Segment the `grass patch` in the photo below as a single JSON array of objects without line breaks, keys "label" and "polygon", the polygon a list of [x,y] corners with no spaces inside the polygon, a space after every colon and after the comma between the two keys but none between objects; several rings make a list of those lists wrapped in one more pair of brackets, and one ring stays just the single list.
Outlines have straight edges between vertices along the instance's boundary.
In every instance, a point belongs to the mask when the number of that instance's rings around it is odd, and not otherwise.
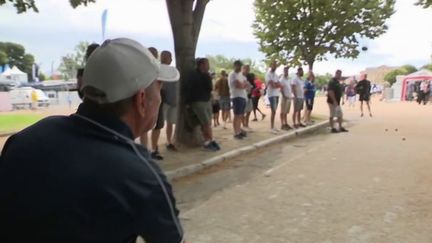
[{"label": "grass patch", "polygon": [[32,125],[33,124],[43,118],[43,116],[36,114],[8,114],[4,115],[0,115],[0,133],[11,132],[13,132],[21,130],[28,126]]}]

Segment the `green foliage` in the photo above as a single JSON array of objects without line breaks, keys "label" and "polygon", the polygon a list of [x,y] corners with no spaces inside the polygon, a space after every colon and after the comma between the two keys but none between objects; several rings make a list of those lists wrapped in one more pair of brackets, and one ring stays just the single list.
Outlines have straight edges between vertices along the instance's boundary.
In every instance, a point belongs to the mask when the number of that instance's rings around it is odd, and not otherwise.
[{"label": "green foliage", "polygon": [[356,58],[359,54],[359,38],[375,38],[386,32],[387,28],[385,22],[394,12],[395,0],[336,0],[255,0],[254,4],[256,13],[256,19],[253,24],[254,34],[259,40],[260,49],[269,59],[278,60],[285,64],[297,65],[301,63],[307,63],[312,70],[314,61],[325,60],[328,54],[332,55],[337,58]]},{"label": "green foliage", "polygon": [[425,65],[420,68],[422,69],[426,69],[432,71],[432,63],[428,64],[425,64]]},{"label": "green foliage", "polygon": [[[210,66],[211,71],[216,72],[214,73],[218,74],[223,70],[224,70],[228,73],[233,70],[233,62],[240,59],[233,58],[229,58],[225,56],[221,55],[217,55],[213,56],[211,55],[207,55],[206,58],[208,58]],[[239,60],[241,60],[243,64],[246,64],[250,65],[250,69],[252,73],[254,73],[257,77],[262,79],[264,77],[264,73],[257,62],[254,61],[250,58],[246,58],[242,59]]]},{"label": "green foliage", "polygon": [[417,71],[417,68],[412,65],[406,64],[408,65],[404,65],[399,68],[404,74],[409,74]]},{"label": "green foliage", "polygon": [[326,73],[325,75],[317,75],[315,78],[315,84],[318,90],[319,89],[320,89],[328,84],[329,81],[331,80],[332,76],[330,73]]},{"label": "green foliage", "polygon": [[3,64],[8,63],[8,57],[5,51],[0,50],[0,65]]},{"label": "green foliage", "polygon": [[432,0],[418,0],[415,4],[416,5],[424,7],[422,8],[427,8],[432,7]]},{"label": "green foliage", "polygon": [[[27,11],[28,10],[32,10],[35,12],[39,12],[39,11],[36,5],[35,0],[0,0],[0,5],[2,5],[8,3],[12,3],[15,8],[17,9],[17,13],[23,13]],[[73,8],[75,8],[80,5],[82,5],[86,6],[90,3],[92,3],[96,1],[94,0],[69,0],[70,3]]]},{"label": "green foliage", "polygon": [[39,73],[39,77],[38,75],[39,81],[44,81],[48,79],[48,78],[44,73],[40,72]]},{"label": "green foliage", "polygon": [[76,72],[79,68],[83,68],[85,64],[85,56],[86,50],[89,44],[89,43],[85,41],[81,41],[75,48],[75,53],[72,54],[70,53],[65,56],[64,56],[60,59],[62,59],[61,63],[59,67],[59,71],[62,73],[64,80],[68,80],[72,78],[76,76]]},{"label": "green foliage", "polygon": [[16,43],[6,42],[0,42],[0,65],[4,65],[7,64],[12,67],[13,66],[17,66],[19,69],[28,74],[30,80],[32,72],[32,66],[34,63],[34,56],[25,52],[25,48],[21,45]]},{"label": "green foliage", "polygon": [[384,80],[390,83],[390,85],[394,84],[396,81],[396,77],[399,75],[406,75],[414,72],[418,70],[413,66],[411,65],[405,65],[388,73],[384,76]]}]

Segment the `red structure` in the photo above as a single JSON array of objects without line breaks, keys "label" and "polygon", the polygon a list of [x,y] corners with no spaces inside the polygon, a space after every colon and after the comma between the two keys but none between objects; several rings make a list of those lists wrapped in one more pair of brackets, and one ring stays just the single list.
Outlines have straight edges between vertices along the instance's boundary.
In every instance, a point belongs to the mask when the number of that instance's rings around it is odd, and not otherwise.
[{"label": "red structure", "polygon": [[406,100],[408,84],[409,81],[421,81],[425,80],[432,81],[432,72],[427,70],[419,70],[419,71],[412,73],[404,77],[402,84],[402,89],[401,100],[404,101]]}]

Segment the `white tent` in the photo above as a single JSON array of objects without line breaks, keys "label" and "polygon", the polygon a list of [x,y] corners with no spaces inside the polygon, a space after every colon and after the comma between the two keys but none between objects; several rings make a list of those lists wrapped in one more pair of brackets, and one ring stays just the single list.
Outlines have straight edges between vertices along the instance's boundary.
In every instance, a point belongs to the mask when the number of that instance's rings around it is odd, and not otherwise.
[{"label": "white tent", "polygon": [[28,75],[20,70],[15,66],[13,66],[12,69],[8,69],[2,73],[0,75],[0,80],[5,81],[13,81],[23,83],[27,83],[28,81]]}]

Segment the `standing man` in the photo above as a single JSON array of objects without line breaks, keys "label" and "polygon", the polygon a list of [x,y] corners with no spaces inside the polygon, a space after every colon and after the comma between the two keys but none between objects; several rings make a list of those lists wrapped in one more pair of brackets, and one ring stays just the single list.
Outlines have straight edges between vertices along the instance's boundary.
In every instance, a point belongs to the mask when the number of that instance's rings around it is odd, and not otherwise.
[{"label": "standing man", "polygon": [[180,77],[178,70],[174,67],[170,66],[172,59],[172,54],[168,51],[162,51],[160,56],[161,62],[160,69],[163,69],[163,71],[172,74],[173,80],[169,80],[170,82],[162,82],[161,97],[162,101],[160,105],[158,113],[158,117],[155,128],[151,131],[151,145],[152,149],[151,156],[154,159],[158,160],[162,160],[163,158],[159,151],[158,146],[158,142],[160,135],[161,130],[164,126],[165,120],[167,120],[167,127],[166,131],[167,135],[167,149],[174,151],[176,151],[176,147],[173,145],[172,141],[173,125],[176,119],[177,89],[177,82]]},{"label": "standing man", "polygon": [[[140,137],[140,142],[143,147],[148,148],[148,131],[145,131]],[[158,51],[155,47],[149,47],[148,50],[157,61],[159,57]]]},{"label": "standing man", "polygon": [[277,76],[276,71],[277,67],[277,63],[276,61],[272,61],[270,68],[265,77],[266,87],[267,85],[267,95],[269,100],[271,111],[271,131],[274,135],[275,134],[279,133],[279,130],[274,127],[275,118],[277,107],[278,107],[280,91],[281,85]]},{"label": "standing man", "polygon": [[293,128],[288,125],[288,121],[287,115],[289,114],[291,105],[292,97],[291,85],[291,81],[289,79],[289,66],[285,66],[283,75],[281,77],[280,82],[282,87],[281,90],[282,95],[281,108],[280,114],[281,124],[281,129],[284,130],[289,130]]},{"label": "standing man", "polygon": [[226,129],[226,126],[227,120],[230,115],[231,106],[230,91],[227,76],[228,78],[228,76],[225,70],[222,70],[220,74],[220,79],[216,82],[215,86],[215,90],[219,96],[219,102],[222,113],[223,129]]},{"label": "standing man", "polygon": [[202,133],[204,140],[203,147],[210,151],[216,151],[220,150],[219,144],[215,142],[213,138],[211,122],[212,120],[212,116],[211,93],[213,89],[212,79],[209,73],[209,63],[207,58],[198,58],[197,63],[197,68],[190,74],[189,79],[184,88],[186,105],[187,105],[198,120]]},{"label": "standing man", "polygon": [[314,82],[315,81],[315,77],[312,71],[310,71],[307,79],[305,83],[304,89],[305,99],[306,109],[304,114],[304,118],[306,125],[310,125],[312,124],[311,117],[311,113],[313,109],[314,103],[315,94],[316,90]]},{"label": "standing man", "polygon": [[303,110],[304,104],[304,82],[302,78],[304,74],[303,70],[300,66],[297,70],[296,77],[292,82],[293,103],[294,103],[293,124],[294,128],[305,127],[305,125],[301,123],[301,111]]},{"label": "standing man", "polygon": [[246,131],[251,131],[251,129],[249,126],[249,120],[253,109],[252,98],[252,93],[256,86],[255,83],[255,75],[254,73],[250,73],[250,65],[244,65],[242,74],[246,77],[247,81],[247,86],[246,90],[247,94],[247,99],[245,111],[245,115],[243,121],[243,126]]},{"label": "standing man", "polygon": [[142,236],[147,243],[172,242],[183,242],[183,232],[179,219],[171,186],[160,168],[151,159],[147,149],[134,143],[134,139],[154,126],[160,102],[160,81],[171,78],[161,71],[157,62],[146,48],[137,42],[129,39],[121,38],[106,41],[96,50],[86,64],[81,90],[84,98],[76,113],[70,116],[57,116],[44,119],[9,138],[4,147],[0,159],[0,223],[2,227],[0,234],[0,242],[71,242],[134,242],[138,236]]},{"label": "standing man", "polygon": [[[334,77],[329,82],[327,90],[328,92],[327,102],[329,106],[330,114],[329,123],[330,121],[331,131],[332,133],[345,132],[349,132],[342,125],[343,119],[343,115],[342,110],[340,106],[340,104],[342,96],[342,88],[340,82],[340,80],[342,76],[342,72],[341,70],[337,70]],[[337,118],[339,126],[339,130],[338,130],[334,127],[334,123],[333,118],[337,117],[335,118]]]},{"label": "standing man", "polygon": [[367,106],[369,113],[370,117],[372,117],[371,109],[370,107],[371,87],[371,83],[368,79],[367,81],[367,74],[362,74],[360,79],[361,79],[358,83],[356,87],[357,92],[359,95],[360,105],[361,113],[361,117],[363,117],[363,103],[365,102]]},{"label": "standing man", "polygon": [[241,125],[244,117],[245,107],[246,109],[247,96],[246,89],[248,85],[246,78],[241,71],[242,65],[241,61],[238,60],[234,62],[234,71],[231,72],[228,79],[231,97],[233,105],[234,118],[233,123],[234,139],[242,139],[246,136],[246,132],[241,129]]}]

